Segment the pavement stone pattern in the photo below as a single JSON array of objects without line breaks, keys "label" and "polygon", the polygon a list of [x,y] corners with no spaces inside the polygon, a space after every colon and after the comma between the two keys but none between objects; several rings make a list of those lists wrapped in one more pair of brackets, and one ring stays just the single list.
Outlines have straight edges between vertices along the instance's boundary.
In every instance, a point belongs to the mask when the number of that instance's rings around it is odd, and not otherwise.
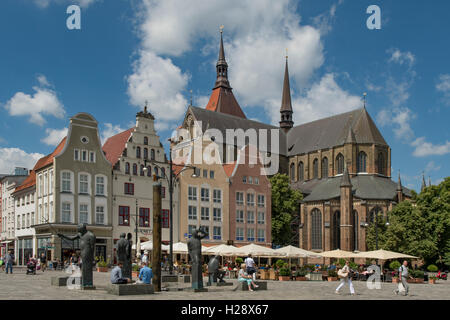
[{"label": "pavement stone pattern", "polygon": [[251,292],[238,290],[233,290],[238,283],[236,279],[226,279],[226,281],[233,282],[234,286],[220,287],[214,286],[210,287],[208,292],[193,293],[188,291],[180,291],[180,289],[189,287],[190,283],[173,283],[163,284],[163,288],[169,286],[169,290],[147,295],[117,296],[107,293],[110,279],[110,273],[104,273],[94,272],[94,283],[96,290],[83,291],[75,289],[71,290],[66,287],[51,286],[51,277],[69,275],[62,271],[37,271],[37,275],[25,275],[25,269],[15,268],[14,274],[6,274],[0,271],[0,300],[16,300],[20,299],[29,300],[37,299],[42,300],[155,300],[238,300],[244,301],[253,299],[260,300],[389,300],[450,300],[450,281],[438,280],[436,284],[410,284],[410,295],[406,297],[402,295],[395,295],[393,291],[398,284],[382,283],[380,290],[368,289],[365,281],[353,281],[356,296],[351,296],[347,284],[342,288],[340,294],[334,294],[339,282],[317,281],[268,281],[268,290]]}]

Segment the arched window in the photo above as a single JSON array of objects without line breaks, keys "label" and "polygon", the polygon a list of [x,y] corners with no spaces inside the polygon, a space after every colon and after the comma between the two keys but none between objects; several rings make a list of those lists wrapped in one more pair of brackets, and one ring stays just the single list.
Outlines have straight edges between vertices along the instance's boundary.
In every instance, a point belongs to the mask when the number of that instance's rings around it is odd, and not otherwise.
[{"label": "arched window", "polygon": [[367,172],[366,169],[367,156],[365,152],[361,151],[360,153],[359,151],[358,157],[357,168],[357,172]]},{"label": "arched window", "polygon": [[300,162],[298,165],[298,173],[299,181],[303,181],[304,179],[304,166],[303,162]]},{"label": "arched window", "polygon": [[318,158],[314,159],[313,164],[313,178],[316,179],[318,178],[318,159],[316,159]]},{"label": "arched window", "polygon": [[145,175],[144,172],[144,165],[141,164],[140,167],[140,176],[144,176]]},{"label": "arched window", "polygon": [[291,181],[295,181],[295,164],[293,163],[291,163],[290,168],[290,175]]},{"label": "arched window", "polygon": [[141,149],[142,148],[138,147],[136,149],[136,156],[137,158],[141,158]]},{"label": "arched window", "polygon": [[381,151],[378,155],[378,173],[384,175],[385,175],[385,169],[386,167],[385,162],[385,158],[382,152]]},{"label": "arched window", "polygon": [[340,249],[340,211],[338,210],[339,211],[335,211],[333,215],[332,234],[332,245],[333,249]]},{"label": "arched window", "polygon": [[322,249],[322,218],[321,211],[316,208],[312,210],[311,215],[311,249],[315,250],[319,250]]},{"label": "arched window", "polygon": [[144,148],[144,159],[148,159],[148,149],[146,148]]},{"label": "arched window", "polygon": [[352,240],[353,247],[353,251],[358,250],[359,243],[358,242],[358,229],[359,225],[358,212],[355,210],[353,210],[352,215],[353,233],[353,242]]},{"label": "arched window", "polygon": [[166,175],[165,172],[165,168],[161,168],[161,175],[164,179]]},{"label": "arched window", "polygon": [[145,136],[144,139],[144,145],[148,145],[148,137]]},{"label": "arched window", "polygon": [[327,178],[328,176],[328,161],[327,157],[324,157],[322,160],[322,178]]},{"label": "arched window", "polygon": [[344,156],[340,153],[339,153],[336,158],[336,168],[337,174],[343,174],[344,170]]},{"label": "arched window", "polygon": [[159,171],[157,167],[154,167],[154,172],[156,176],[159,176]]},{"label": "arched window", "polygon": [[147,176],[150,177],[152,176],[152,173],[151,166],[147,166]]},{"label": "arched window", "polygon": [[125,167],[125,174],[130,174],[130,163],[128,162],[126,162]]},{"label": "arched window", "polygon": [[133,175],[137,175],[137,164],[133,164]]},{"label": "arched window", "polygon": [[154,149],[151,149],[151,160],[155,160],[155,153]]}]

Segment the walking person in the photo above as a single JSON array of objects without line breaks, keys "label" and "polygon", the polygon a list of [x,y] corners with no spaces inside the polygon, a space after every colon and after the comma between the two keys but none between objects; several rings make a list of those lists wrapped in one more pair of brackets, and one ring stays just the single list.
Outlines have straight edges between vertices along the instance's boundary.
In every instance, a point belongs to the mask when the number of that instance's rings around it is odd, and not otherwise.
[{"label": "walking person", "polygon": [[8,269],[12,275],[13,272],[13,267],[14,259],[14,255],[13,255],[11,250],[8,250],[8,252],[5,257],[6,274],[8,274]]},{"label": "walking person", "polygon": [[43,273],[47,267],[47,259],[44,253],[41,253],[40,262],[40,266]]},{"label": "walking person", "polygon": [[246,272],[246,264],[244,263],[242,264],[238,274],[238,281],[241,282],[245,282],[246,280],[248,287],[249,291],[253,291],[254,290],[250,287],[252,286],[255,288],[256,288],[260,287],[253,281],[252,276],[247,273],[249,272]]},{"label": "walking person", "polygon": [[245,260],[246,271],[248,275],[252,276],[253,280],[256,280],[256,274],[255,263],[253,259],[251,254],[248,254],[248,256]]},{"label": "walking person", "polygon": [[[407,282],[407,280],[409,276],[408,269],[407,264],[408,266],[408,262],[405,259],[402,266],[400,266],[399,271],[399,279],[405,290],[405,294],[403,295],[407,296],[409,292],[409,286]],[[395,294],[399,295],[399,290],[398,288],[394,290]]]},{"label": "walking person", "polygon": [[350,288],[350,292],[352,296],[355,295],[355,291],[351,279],[352,271],[349,266],[349,262],[347,259],[344,266],[340,271],[339,269],[338,274],[341,279],[339,285],[336,289],[335,293],[339,295],[339,290],[344,286],[347,282]]}]

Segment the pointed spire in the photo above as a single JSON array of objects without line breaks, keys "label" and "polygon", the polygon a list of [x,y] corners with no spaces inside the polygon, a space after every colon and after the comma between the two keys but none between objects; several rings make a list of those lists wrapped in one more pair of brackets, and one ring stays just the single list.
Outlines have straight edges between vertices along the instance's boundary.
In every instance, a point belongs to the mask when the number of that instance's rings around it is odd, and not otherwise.
[{"label": "pointed spire", "polygon": [[429,175],[429,186],[432,186],[431,181],[431,177]]},{"label": "pointed spire", "polygon": [[422,191],[426,188],[426,184],[425,180],[424,171],[422,177],[422,182],[421,191]]},{"label": "pointed spire", "polygon": [[282,95],[282,99],[280,111],[281,116],[280,127],[287,131],[293,127],[292,114],[293,113],[291,100],[290,85],[289,79],[288,62],[288,57],[286,53],[286,58],[284,78],[283,88]]},{"label": "pointed spire", "polygon": [[230,85],[228,81],[228,65],[225,58],[225,55],[223,43],[223,26],[224,25],[220,26],[220,42],[219,55],[218,60],[216,66],[217,77],[214,89],[218,87],[224,87],[230,89],[231,89]]},{"label": "pointed spire", "polygon": [[341,182],[340,187],[352,187],[352,186],[349,174],[347,165],[345,165],[345,167],[343,175],[341,179]]},{"label": "pointed spire", "polygon": [[363,107],[365,110],[366,106],[366,98],[367,94],[365,91],[363,94],[363,100],[364,102]]},{"label": "pointed spire", "polygon": [[396,191],[400,191],[401,193],[402,189],[402,186],[400,174],[400,169],[399,171],[398,178],[398,182]]}]

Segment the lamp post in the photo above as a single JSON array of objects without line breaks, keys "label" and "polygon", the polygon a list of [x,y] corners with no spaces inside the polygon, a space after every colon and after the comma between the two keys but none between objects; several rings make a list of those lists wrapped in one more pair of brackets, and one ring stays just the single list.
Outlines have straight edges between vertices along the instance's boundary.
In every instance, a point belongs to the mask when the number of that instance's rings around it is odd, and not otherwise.
[{"label": "lamp post", "polygon": [[[165,175],[162,177],[166,179],[168,184],[169,192],[169,233],[170,237],[169,244],[169,274],[172,275],[173,273],[173,197],[174,187],[175,181],[182,172],[189,169],[195,170],[191,177],[197,177],[196,172],[196,167],[194,166],[184,165],[183,169],[175,175],[173,171],[172,152],[172,145],[170,145],[169,158],[169,176]],[[144,158],[144,171],[147,172],[147,164],[148,160]],[[161,167],[152,161],[151,160],[152,165],[158,168],[163,171]],[[167,140],[171,143],[174,141],[170,138]],[[162,178],[161,176],[157,176],[155,175],[158,180]]]},{"label": "lamp post", "polygon": [[[375,214],[375,226],[376,246],[376,250],[378,250],[378,211],[376,211]],[[361,225],[366,228],[370,225],[366,222],[365,222]],[[385,225],[388,226],[390,225],[389,222],[386,222]]]}]

